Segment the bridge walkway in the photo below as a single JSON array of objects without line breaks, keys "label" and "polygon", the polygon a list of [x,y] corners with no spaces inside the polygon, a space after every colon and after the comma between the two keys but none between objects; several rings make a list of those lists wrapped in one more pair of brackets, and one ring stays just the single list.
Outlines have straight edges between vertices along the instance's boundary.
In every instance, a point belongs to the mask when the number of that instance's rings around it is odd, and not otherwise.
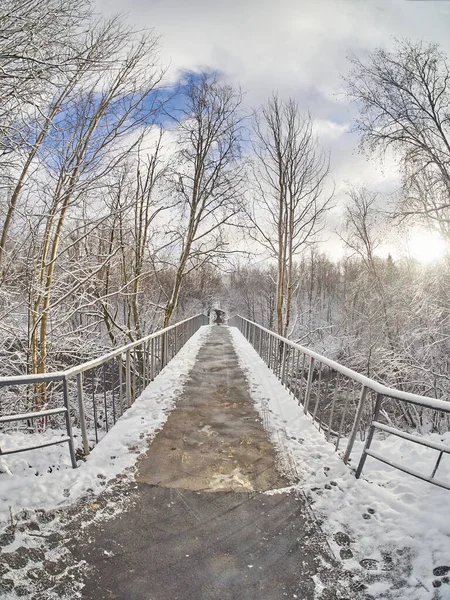
[{"label": "bridge walkway", "polygon": [[198,354],[195,366],[174,410],[137,465],[135,502],[125,512],[90,529],[89,538],[72,551],[89,564],[82,597],[88,600],[264,600],[291,598],[324,600],[344,597],[339,590],[339,569],[302,494],[284,491],[291,483],[279,468],[276,454],[259,416],[253,406],[245,377],[239,366],[228,328],[214,325]]}]

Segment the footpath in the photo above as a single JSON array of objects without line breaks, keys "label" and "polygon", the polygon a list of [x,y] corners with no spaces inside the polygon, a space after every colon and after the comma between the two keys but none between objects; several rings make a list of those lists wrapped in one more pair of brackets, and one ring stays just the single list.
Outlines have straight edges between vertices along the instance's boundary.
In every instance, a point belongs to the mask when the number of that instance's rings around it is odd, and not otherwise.
[{"label": "footpath", "polygon": [[174,410],[138,464],[132,506],[110,520],[90,528],[89,539],[70,549],[76,558],[87,561],[82,598],[95,600],[265,600],[295,598],[304,600],[342,598],[337,589],[337,566],[301,494],[282,491],[291,484],[277,468],[277,457],[259,416],[252,405],[247,382],[239,366],[227,328],[217,326],[212,328]]}]

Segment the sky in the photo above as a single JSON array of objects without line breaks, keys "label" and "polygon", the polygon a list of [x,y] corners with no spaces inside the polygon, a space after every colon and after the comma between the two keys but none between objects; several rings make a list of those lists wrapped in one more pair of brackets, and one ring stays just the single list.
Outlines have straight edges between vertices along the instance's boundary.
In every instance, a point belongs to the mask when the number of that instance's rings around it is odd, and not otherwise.
[{"label": "sky", "polygon": [[[184,71],[219,71],[226,80],[241,87],[245,94],[245,103],[249,109],[260,106],[275,89],[281,97],[295,96],[302,110],[309,110],[317,121],[317,131],[324,148],[331,151],[332,176],[336,187],[337,208],[331,216],[330,229],[338,222],[348,185],[365,185],[374,190],[390,193],[399,185],[399,178],[394,159],[381,164],[380,159],[368,159],[358,151],[358,135],[352,130],[357,108],[346,99],[343,78],[349,71],[348,57],[351,52],[359,57],[379,46],[392,47],[396,38],[422,39],[440,44],[443,50],[450,55],[450,0],[221,0],[127,0],[94,0],[100,12],[106,15],[121,13],[133,25],[140,28],[152,28],[161,38],[161,61],[169,66],[168,76],[174,83]],[[331,234],[327,246],[329,253],[340,252],[338,239]]]}]

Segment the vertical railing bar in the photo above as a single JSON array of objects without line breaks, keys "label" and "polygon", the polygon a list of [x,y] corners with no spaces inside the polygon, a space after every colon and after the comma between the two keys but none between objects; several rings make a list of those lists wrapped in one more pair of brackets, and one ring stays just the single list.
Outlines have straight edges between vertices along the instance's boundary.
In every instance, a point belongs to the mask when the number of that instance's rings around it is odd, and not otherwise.
[{"label": "vertical railing bar", "polygon": [[118,357],[119,375],[119,399],[120,409],[120,413],[122,416],[124,411],[123,398],[123,360],[122,355],[121,353]]},{"label": "vertical railing bar", "polygon": [[147,372],[146,353],[146,343],[145,341],[141,344],[142,362],[142,392],[145,388],[147,384],[147,375],[146,370]]},{"label": "vertical railing bar", "polygon": [[323,420],[322,418],[325,407],[326,404],[328,399],[329,381],[329,377],[326,377],[325,389],[324,400],[323,402],[320,402],[320,408],[318,421],[319,423],[319,432],[322,430]]},{"label": "vertical railing bar", "polygon": [[341,437],[342,433],[342,429],[344,424],[347,411],[350,388],[352,384],[354,388],[354,381],[350,380],[348,380],[348,381],[345,400],[344,404],[344,408],[341,419],[338,433],[338,437],[336,442],[335,449],[337,451],[339,447]]},{"label": "vertical railing bar", "polygon": [[316,419],[317,411],[320,400],[320,396],[322,379],[322,364],[323,363],[319,362],[319,369],[318,386],[315,407],[313,413],[313,421],[317,420]]},{"label": "vertical railing bar", "polygon": [[95,367],[91,369],[91,377],[92,399],[93,405],[94,425],[95,433],[96,445],[98,442],[98,424],[96,403],[95,396],[94,375],[94,373]]},{"label": "vertical railing bar", "polygon": [[151,346],[150,367],[150,380],[152,381],[154,380],[155,362],[155,340],[153,337],[151,340]]},{"label": "vertical railing bar", "polygon": [[267,332],[263,332],[263,359],[266,365],[268,365],[268,350],[269,338]]},{"label": "vertical railing bar", "polygon": [[268,358],[269,354],[268,352],[269,340],[269,336],[267,332],[263,332],[263,341],[264,351],[263,349],[264,355],[263,359],[267,366],[268,366]]},{"label": "vertical railing bar", "polygon": [[336,381],[334,386],[333,399],[331,405],[331,409],[330,418],[328,422],[328,431],[326,437],[328,441],[330,439],[331,427],[333,421],[334,409],[335,405],[336,407],[336,401],[339,389],[339,371],[336,371]]},{"label": "vertical railing bar", "polygon": [[161,369],[162,355],[162,347],[161,340],[162,336],[160,335],[156,338],[157,352],[157,359],[156,374],[160,374],[159,373]]},{"label": "vertical railing bar", "polygon": [[338,392],[339,384],[339,377],[340,375],[338,371],[336,371],[336,376],[335,387],[334,391],[333,396],[331,411],[329,420],[328,429],[326,436],[326,439],[329,440],[334,412]]},{"label": "vertical railing bar", "polygon": [[439,455],[432,473],[431,475],[431,479],[433,479],[436,473],[441,461],[443,454],[444,454],[443,451],[440,451]]},{"label": "vertical railing bar", "polygon": [[164,334],[164,359],[163,366],[166,366],[168,362],[168,336],[166,331]]},{"label": "vertical railing bar", "polygon": [[77,374],[77,391],[79,412],[81,432],[82,436],[83,448],[84,455],[88,456],[90,451],[89,446],[86,419],[84,400],[83,379],[83,372]]},{"label": "vertical railing bar", "polygon": [[64,405],[66,409],[65,415],[67,436],[69,437],[68,443],[72,466],[73,468],[77,468],[77,464],[75,452],[73,436],[71,420],[70,413],[70,408],[68,390],[68,381],[66,377],[64,377],[63,382],[63,397]]},{"label": "vertical railing bar", "polygon": [[130,350],[126,350],[126,367],[125,378],[126,396],[126,400],[127,408],[130,408],[132,404],[131,380],[131,355]]},{"label": "vertical railing bar", "polygon": [[137,391],[136,372],[136,350],[137,349],[133,348],[131,368],[132,386],[131,392],[132,394],[132,402],[133,404],[135,400],[138,395]]},{"label": "vertical railing bar", "polygon": [[286,342],[282,341],[283,347],[282,356],[281,361],[282,359],[280,378],[282,385],[286,386],[286,364],[287,346]]},{"label": "vertical railing bar", "polygon": [[274,373],[274,365],[273,360],[274,352],[273,348],[275,341],[272,335],[270,334],[269,333],[270,341],[270,368]]},{"label": "vertical railing bar", "polygon": [[[364,447],[355,475],[356,478],[359,479],[363,469],[367,456],[367,451],[371,445],[375,429],[373,422],[378,420],[381,408],[381,404],[383,396],[381,394],[377,394],[377,398],[372,422]],[[356,432],[355,435],[356,438]]]},{"label": "vertical railing bar", "polygon": [[346,465],[351,453],[360,423],[363,412],[364,407],[368,389],[366,386],[362,386],[361,391],[360,397],[352,428],[346,450],[343,459]]},{"label": "vertical railing bar", "polygon": [[315,360],[313,357],[310,357],[310,364],[309,368],[307,385],[306,389],[304,405],[304,413],[307,414],[309,406],[313,377],[314,368]]},{"label": "vertical railing bar", "polygon": [[302,395],[305,376],[305,372],[306,354],[303,353],[302,368],[301,376],[300,381],[300,386],[298,396],[300,405],[302,402]]},{"label": "vertical railing bar", "polygon": [[115,397],[115,361],[116,363],[114,356],[111,363],[112,368],[111,371],[112,398],[113,422],[114,425],[116,422],[116,418]]},{"label": "vertical railing bar", "polygon": [[104,362],[102,366],[103,376],[103,391],[104,401],[105,417],[105,421],[106,433],[109,431],[108,418],[107,404],[106,385],[106,381],[105,368],[106,366]]},{"label": "vertical railing bar", "polygon": [[300,399],[298,395],[299,387],[300,382],[301,384],[301,380],[299,378],[299,373],[300,357],[301,351],[297,349],[297,358],[295,370],[296,376],[294,390],[293,394],[294,396],[297,400],[298,404],[300,404]]},{"label": "vertical railing bar", "polygon": [[287,355],[287,364],[288,362],[287,370],[286,381],[288,384],[288,390],[290,395],[294,394],[293,393],[293,363],[295,351],[295,349],[290,346],[288,346]]}]

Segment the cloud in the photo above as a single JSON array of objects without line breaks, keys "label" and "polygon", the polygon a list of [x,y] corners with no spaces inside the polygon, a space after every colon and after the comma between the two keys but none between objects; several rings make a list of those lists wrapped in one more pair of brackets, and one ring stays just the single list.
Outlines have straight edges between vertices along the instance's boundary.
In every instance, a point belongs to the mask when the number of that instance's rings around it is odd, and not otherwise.
[{"label": "cloud", "polygon": [[[316,130],[324,147],[330,150],[333,176],[336,184],[336,201],[338,208],[345,200],[345,190],[349,182],[389,193],[393,191],[400,181],[394,158],[390,157],[383,163],[376,158],[369,161],[358,152],[358,136],[350,131],[356,116],[356,108],[347,102],[342,76],[349,73],[349,53],[361,56],[379,46],[391,47],[396,38],[423,39],[441,44],[444,51],[450,54],[450,2],[431,1],[383,0],[241,0],[212,1],[201,0],[128,0],[126,7],[128,20],[139,28],[149,27],[162,36],[162,61],[170,65],[169,74],[173,82],[185,71],[213,70],[222,73],[229,81],[242,87],[247,107],[256,107],[262,104],[273,90],[278,90],[280,96],[295,96],[301,109],[310,111],[317,120]],[[123,0],[94,0],[100,11],[106,14],[123,12]]]}]

